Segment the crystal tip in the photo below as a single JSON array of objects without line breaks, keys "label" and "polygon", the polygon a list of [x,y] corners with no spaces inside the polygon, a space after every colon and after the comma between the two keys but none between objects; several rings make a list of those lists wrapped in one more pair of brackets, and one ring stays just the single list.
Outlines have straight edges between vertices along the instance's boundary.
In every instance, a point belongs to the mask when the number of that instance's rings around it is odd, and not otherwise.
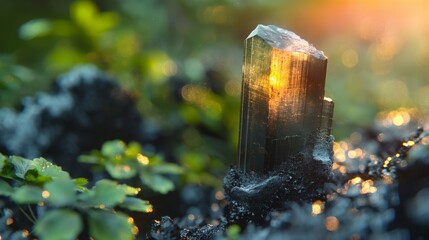
[{"label": "crystal tip", "polygon": [[306,40],[302,39],[296,34],[292,32],[278,27],[273,25],[262,25],[260,24],[252,31],[248,37],[248,39],[253,37],[258,36],[265,40],[269,45],[275,48],[292,52],[300,52],[308,54],[320,59],[327,59],[327,58],[322,51],[316,49],[313,45],[309,44]]}]

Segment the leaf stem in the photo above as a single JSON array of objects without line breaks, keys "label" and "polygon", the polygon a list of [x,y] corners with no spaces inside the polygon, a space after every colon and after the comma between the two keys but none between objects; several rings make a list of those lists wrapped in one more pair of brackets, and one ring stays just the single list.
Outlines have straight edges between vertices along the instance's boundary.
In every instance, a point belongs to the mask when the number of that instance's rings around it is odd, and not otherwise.
[{"label": "leaf stem", "polygon": [[37,219],[35,215],[33,210],[32,209],[30,204],[28,204],[27,207],[28,208],[30,213],[34,220],[35,222]]},{"label": "leaf stem", "polygon": [[19,210],[26,216],[28,220],[34,224],[36,219],[34,219],[29,215],[27,215],[29,214],[25,212],[24,209],[20,208],[22,207],[18,205]]}]

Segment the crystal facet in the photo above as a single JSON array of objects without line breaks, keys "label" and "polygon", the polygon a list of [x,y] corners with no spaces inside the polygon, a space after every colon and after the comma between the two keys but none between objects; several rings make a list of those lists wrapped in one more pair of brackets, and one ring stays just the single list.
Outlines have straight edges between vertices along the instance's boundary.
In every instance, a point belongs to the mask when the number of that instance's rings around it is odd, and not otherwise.
[{"label": "crystal facet", "polygon": [[292,32],[273,26],[258,25],[245,41],[241,106],[239,152],[239,165],[242,170],[260,172],[269,171],[291,159],[296,154],[308,149],[317,142],[317,138],[321,135],[329,135],[332,123],[333,101],[324,97],[324,90],[327,60],[323,53]]}]

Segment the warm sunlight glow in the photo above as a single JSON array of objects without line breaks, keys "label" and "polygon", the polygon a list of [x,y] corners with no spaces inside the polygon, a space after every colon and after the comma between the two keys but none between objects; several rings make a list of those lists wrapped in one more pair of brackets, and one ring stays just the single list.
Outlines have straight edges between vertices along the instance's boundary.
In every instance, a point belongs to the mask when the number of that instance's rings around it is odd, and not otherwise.
[{"label": "warm sunlight glow", "polygon": [[327,230],[332,232],[333,231],[337,231],[339,227],[340,224],[338,219],[334,216],[330,216],[325,219],[325,227]]},{"label": "warm sunlight glow", "polygon": [[312,215],[317,215],[323,212],[324,203],[322,201],[318,200],[316,201],[312,204]]},{"label": "warm sunlight glow", "polygon": [[144,165],[148,165],[149,163],[149,159],[148,157],[143,155],[139,153],[137,156],[137,158],[138,162]]},{"label": "warm sunlight glow", "polygon": [[403,145],[403,146],[407,147],[411,147],[415,145],[415,142],[413,141],[406,141],[408,142],[404,142]]},{"label": "warm sunlight glow", "polygon": [[153,212],[154,209],[151,207],[147,209],[146,212],[149,213]]},{"label": "warm sunlight glow", "polygon": [[45,190],[42,192],[42,197],[46,199],[49,198],[50,195],[49,191]]},{"label": "warm sunlight glow", "polygon": [[361,183],[362,179],[360,177],[356,177],[352,179],[351,178],[350,183],[354,184],[358,184]]},{"label": "warm sunlight glow", "polygon": [[360,191],[361,194],[364,194],[373,193],[377,191],[377,188],[373,186],[373,181],[371,180],[367,180],[363,182],[361,186],[362,187]]},{"label": "warm sunlight glow", "polygon": [[348,68],[352,68],[356,66],[357,65],[359,60],[359,56],[357,52],[356,51],[352,49],[347,49],[349,50],[344,51],[341,57],[343,65]]},{"label": "warm sunlight glow", "polygon": [[26,230],[22,230],[21,236],[24,238],[27,238],[29,235],[30,234],[29,231],[25,229]]},{"label": "warm sunlight glow", "polygon": [[222,191],[217,191],[215,195],[216,200],[218,200],[219,201],[224,199],[224,195]]}]

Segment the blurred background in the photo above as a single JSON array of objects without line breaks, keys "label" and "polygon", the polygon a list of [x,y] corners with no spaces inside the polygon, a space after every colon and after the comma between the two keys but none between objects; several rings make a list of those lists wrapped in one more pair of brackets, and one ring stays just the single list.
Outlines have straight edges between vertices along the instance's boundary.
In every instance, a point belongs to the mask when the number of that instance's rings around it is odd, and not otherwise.
[{"label": "blurred background", "polygon": [[399,127],[408,123],[412,114],[424,114],[429,106],[429,2],[424,0],[336,0],[332,1],[232,0],[102,0],[41,0],[37,1],[21,0],[0,0],[0,107],[17,107],[23,96],[32,95],[40,91],[47,91],[55,78],[79,64],[92,63],[116,78],[122,87],[128,90],[136,101],[139,111],[149,125],[161,131],[165,137],[165,150],[172,154],[186,167],[193,170],[186,176],[188,182],[200,183],[220,187],[220,180],[228,166],[235,162],[238,137],[238,123],[243,45],[244,40],[257,24],[272,24],[293,31],[323,51],[329,58],[326,86],[326,96],[333,98],[336,104],[334,124],[334,135],[337,141],[343,139],[359,128],[371,125],[375,119],[382,118],[385,124]]}]

